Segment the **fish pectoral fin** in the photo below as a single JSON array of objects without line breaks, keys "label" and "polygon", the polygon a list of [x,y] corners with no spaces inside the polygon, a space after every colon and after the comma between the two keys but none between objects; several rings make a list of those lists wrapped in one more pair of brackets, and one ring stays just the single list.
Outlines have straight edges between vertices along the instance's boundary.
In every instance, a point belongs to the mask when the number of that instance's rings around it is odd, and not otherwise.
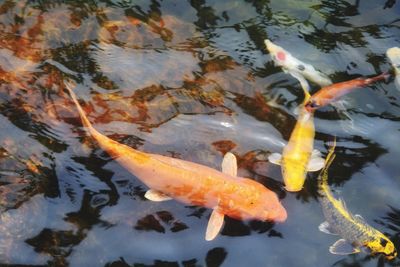
[{"label": "fish pectoral fin", "polygon": [[339,239],[339,240],[335,242],[332,246],[330,246],[329,250],[332,254],[341,255],[346,255],[350,254],[359,253],[360,251],[361,250],[353,246],[347,241],[344,239]]},{"label": "fish pectoral fin", "polygon": [[308,171],[311,172],[317,171],[323,168],[325,164],[325,160],[323,158],[319,157],[311,157],[311,159],[309,161],[307,168]]},{"label": "fish pectoral fin", "polygon": [[169,196],[161,192],[156,190],[151,189],[147,191],[144,196],[147,199],[153,201],[157,201],[157,202],[170,200],[173,199]]},{"label": "fish pectoral fin", "polygon": [[270,162],[277,165],[281,165],[282,155],[279,153],[273,153],[269,155],[268,158],[269,162]]},{"label": "fish pectoral fin", "polygon": [[230,152],[229,152],[225,154],[222,163],[222,172],[229,175],[237,177],[237,160],[235,155]]},{"label": "fish pectoral fin", "polygon": [[208,222],[206,233],[205,240],[210,241],[214,239],[218,234],[222,228],[224,223],[224,214],[221,212],[220,212],[218,208],[217,208],[213,210],[213,211]]},{"label": "fish pectoral fin", "polygon": [[326,233],[326,234],[337,235],[337,233],[335,233],[330,224],[326,221],[322,223],[318,227],[320,231]]},{"label": "fish pectoral fin", "polygon": [[313,158],[321,157],[321,152],[317,149],[313,149],[311,156]]}]

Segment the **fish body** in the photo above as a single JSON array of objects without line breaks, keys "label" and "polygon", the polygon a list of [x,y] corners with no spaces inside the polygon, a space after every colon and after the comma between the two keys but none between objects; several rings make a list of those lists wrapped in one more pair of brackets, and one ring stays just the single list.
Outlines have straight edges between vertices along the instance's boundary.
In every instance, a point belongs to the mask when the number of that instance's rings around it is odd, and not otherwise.
[{"label": "fish body", "polygon": [[151,189],[145,195],[149,200],[160,201],[167,200],[172,198],[187,204],[202,206],[214,209],[207,228],[206,239],[211,240],[217,235],[223,224],[224,215],[237,219],[245,220],[249,219],[268,220],[283,222],[287,219],[287,213],[275,193],[253,180],[236,176],[236,158],[232,153],[226,153],[222,166],[223,172],[218,171],[209,167],[191,162],[155,154],[142,152],[115,141],[97,131],[91,124],[80,105],[73,90],[67,85],[68,90],[77,108],[83,124],[89,133],[108,154]]},{"label": "fish body", "polygon": [[399,89],[400,91],[400,48],[398,47],[392,47],[387,50],[386,53],[387,56],[391,62],[394,69],[395,77],[395,82],[398,90]]},{"label": "fish body", "polygon": [[330,234],[338,235],[342,238],[335,243],[329,249],[331,253],[343,255],[356,253],[360,252],[362,248],[367,249],[373,254],[382,253],[389,259],[393,259],[398,255],[393,244],[386,236],[376,229],[371,226],[358,214],[354,215],[348,210],[343,200],[339,199],[339,200],[334,197],[328,185],[328,169],[334,158],[334,146],[332,146],[326,160],[325,167],[321,172],[318,179],[319,187],[318,186],[319,199],[326,221],[319,226],[319,229],[324,232]]},{"label": "fish body", "polygon": [[269,156],[269,161],[272,163],[281,165],[282,174],[285,185],[285,190],[294,192],[300,191],[303,187],[308,171],[316,171],[321,169],[324,165],[324,161],[320,156],[319,151],[313,149],[315,130],[313,112],[309,112],[304,106],[304,104],[309,98],[309,87],[307,82],[302,75],[296,73],[290,72],[290,74],[299,80],[305,95],[304,102],[300,105],[298,119],[287,144],[282,151],[282,155],[278,153],[274,153]]},{"label": "fish body", "polygon": [[264,42],[274,61],[276,65],[281,66],[284,70],[288,72],[297,73],[302,76],[311,81],[321,86],[326,86],[332,84],[332,82],[328,76],[317,70],[311,65],[303,62],[293,56],[287,51],[281,47],[273,43],[266,38]]},{"label": "fish body", "polygon": [[374,83],[378,81],[387,79],[390,75],[387,73],[382,73],[382,74],[369,78],[359,78],[348,81],[336,83],[322,88],[319,91],[312,95],[305,105],[306,109],[309,111],[315,110],[321,107],[325,106],[341,97],[342,96],[351,92],[359,88],[365,87]]},{"label": "fish body", "polygon": [[299,191],[302,189],[308,170],[308,164],[311,158],[313,147],[315,133],[315,129],[313,119],[313,113],[307,111],[302,109],[299,115],[298,120],[287,144],[284,148],[282,154],[281,167],[282,165],[282,173],[286,190],[291,191]]}]

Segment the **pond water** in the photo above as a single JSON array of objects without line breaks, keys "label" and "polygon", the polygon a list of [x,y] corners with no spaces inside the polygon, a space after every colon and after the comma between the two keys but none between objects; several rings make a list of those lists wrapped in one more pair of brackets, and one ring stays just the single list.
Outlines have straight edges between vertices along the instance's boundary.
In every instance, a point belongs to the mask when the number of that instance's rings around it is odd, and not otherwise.
[{"label": "pond water", "polygon": [[[287,1],[252,0],[236,1],[93,1],[19,1],[3,0],[0,5],[0,264],[10,266],[319,266],[400,266],[400,258],[389,261],[382,257],[362,253],[344,256],[330,254],[329,248],[338,238],[319,232],[318,225],[325,220],[317,196],[317,173],[309,173],[302,191],[295,193],[285,192],[280,167],[268,163],[268,154],[282,151],[296,122],[296,109],[304,97],[299,82],[275,65],[264,45],[264,39],[269,39],[326,74],[335,82],[381,73],[392,67],[384,52],[389,48],[400,45],[400,3],[395,0],[371,1]],[[367,222],[387,235],[399,250],[400,246],[400,92],[392,81],[378,83],[344,96],[340,105],[325,107],[315,112],[316,137],[314,147],[327,154],[327,143],[337,137],[336,158],[329,171],[329,183],[336,196],[344,199],[349,210],[364,217]],[[179,158],[219,169],[224,154],[231,150],[238,158],[239,175],[252,178],[277,193],[289,215],[285,223],[234,220],[226,217],[224,228],[214,241],[206,242],[204,236],[211,210],[203,207],[188,206],[176,201],[152,202],[144,198],[147,187],[108,155],[83,129],[75,106],[62,86],[65,80],[76,81],[75,91],[95,128],[117,141],[139,150]],[[311,93],[320,89],[311,83]]]}]

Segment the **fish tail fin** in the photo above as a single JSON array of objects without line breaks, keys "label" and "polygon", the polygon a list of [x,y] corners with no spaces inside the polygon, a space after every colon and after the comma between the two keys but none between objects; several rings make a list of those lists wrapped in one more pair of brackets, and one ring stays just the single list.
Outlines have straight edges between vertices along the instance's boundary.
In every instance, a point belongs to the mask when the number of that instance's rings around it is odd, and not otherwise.
[{"label": "fish tail fin", "polygon": [[327,172],[335,157],[334,151],[336,146],[336,137],[334,137],[334,140],[330,142],[329,143],[330,148],[329,149],[327,156],[326,156],[324,168],[322,170],[319,176],[320,182],[321,187],[324,188],[326,185],[327,187],[328,179],[328,174]]},{"label": "fish tail fin", "polygon": [[333,141],[328,142],[330,149],[329,147],[328,155],[327,155],[325,160],[326,164],[324,165],[330,165],[332,162],[334,158],[335,157],[334,152],[336,145],[336,135],[333,140]]},{"label": "fish tail fin", "polygon": [[292,76],[298,80],[303,90],[305,96],[304,99],[303,104],[304,104],[308,101],[311,96],[309,92],[310,92],[310,87],[307,81],[304,76],[296,72],[290,71],[289,72]]},{"label": "fish tail fin", "polygon": [[83,126],[84,126],[92,133],[93,131],[97,132],[96,131],[93,127],[85,114],[85,113],[80,105],[76,95],[72,89],[73,85],[74,86],[71,82],[67,82],[66,81],[65,86],[75,105],[79,113]]},{"label": "fish tail fin", "polygon": [[381,74],[374,77],[368,78],[365,81],[366,84],[370,84],[378,81],[383,80],[386,82],[391,78],[393,74],[392,71],[389,70],[382,73]]},{"label": "fish tail fin", "polygon": [[390,70],[386,71],[376,77],[379,77],[378,80],[384,80],[386,83],[392,76],[392,74]]}]

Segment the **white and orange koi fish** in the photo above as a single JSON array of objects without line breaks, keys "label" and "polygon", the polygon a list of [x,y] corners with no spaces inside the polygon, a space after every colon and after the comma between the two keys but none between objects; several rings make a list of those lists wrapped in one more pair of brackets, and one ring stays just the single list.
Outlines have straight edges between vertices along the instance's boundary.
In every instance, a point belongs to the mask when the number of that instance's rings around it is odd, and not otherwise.
[{"label": "white and orange koi fish", "polygon": [[281,47],[273,43],[269,40],[265,38],[264,42],[274,61],[276,65],[281,66],[285,72],[289,72],[290,74],[294,73],[300,75],[313,82],[321,86],[321,87],[326,86],[332,84],[332,82],[328,76],[315,69],[312,65],[303,62],[293,56],[287,51]]}]

